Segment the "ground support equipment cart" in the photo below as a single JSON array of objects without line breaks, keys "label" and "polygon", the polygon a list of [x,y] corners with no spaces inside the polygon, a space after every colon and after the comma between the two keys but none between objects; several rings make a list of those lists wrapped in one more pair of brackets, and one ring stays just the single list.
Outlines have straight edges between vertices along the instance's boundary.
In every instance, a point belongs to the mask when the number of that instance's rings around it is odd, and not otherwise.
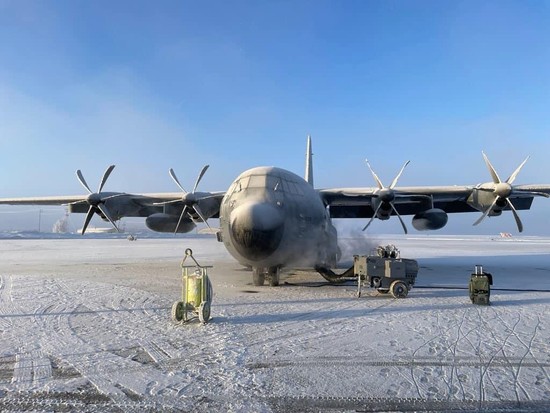
[{"label": "ground support equipment cart", "polygon": [[473,304],[484,305],[490,305],[490,287],[493,282],[492,278],[492,274],[484,272],[482,265],[475,265],[474,271],[471,275],[469,285],[469,293],[470,299]]},{"label": "ground support equipment cart", "polygon": [[[192,250],[188,248],[181,263],[182,273],[182,296],[181,301],[177,301],[173,304],[171,314],[172,320],[176,322],[186,322],[197,316],[201,323],[206,323],[210,320],[211,303],[213,292],[212,286],[208,276],[208,269],[213,266],[201,266],[193,256]],[[195,265],[185,265],[187,258],[191,258]]]},{"label": "ground support equipment cart", "polygon": [[379,293],[391,293],[394,298],[405,298],[415,282],[418,271],[418,264],[416,260],[400,258],[400,251],[393,245],[379,246],[374,253],[368,256],[360,255],[354,255],[354,273],[358,278],[358,289],[357,296],[361,297],[361,289],[362,285],[376,289]]}]

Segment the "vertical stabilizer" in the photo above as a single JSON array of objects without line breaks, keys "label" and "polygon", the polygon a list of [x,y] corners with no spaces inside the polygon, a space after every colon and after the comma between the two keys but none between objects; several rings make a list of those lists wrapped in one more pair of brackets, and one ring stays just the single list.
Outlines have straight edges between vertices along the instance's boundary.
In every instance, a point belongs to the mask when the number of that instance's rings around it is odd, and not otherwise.
[{"label": "vertical stabilizer", "polygon": [[311,141],[311,137],[312,136],[308,135],[307,140],[306,161],[305,173],[305,177],[304,179],[312,186],[314,186],[313,176],[312,147]]}]

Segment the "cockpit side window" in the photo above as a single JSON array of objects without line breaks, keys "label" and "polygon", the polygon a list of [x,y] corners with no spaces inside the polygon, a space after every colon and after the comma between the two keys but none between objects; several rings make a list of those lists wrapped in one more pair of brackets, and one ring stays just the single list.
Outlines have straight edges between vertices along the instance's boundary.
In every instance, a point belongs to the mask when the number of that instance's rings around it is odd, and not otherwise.
[{"label": "cockpit side window", "polygon": [[239,192],[244,190],[248,188],[250,178],[249,176],[241,178],[236,184],[235,191],[235,192]]},{"label": "cockpit side window", "polygon": [[283,179],[283,184],[286,192],[296,195],[303,195],[303,193],[299,186],[295,182],[284,180]]},{"label": "cockpit side window", "polygon": [[266,185],[267,189],[275,191],[283,191],[283,188],[280,181],[280,178],[276,176],[268,175],[266,177]]}]

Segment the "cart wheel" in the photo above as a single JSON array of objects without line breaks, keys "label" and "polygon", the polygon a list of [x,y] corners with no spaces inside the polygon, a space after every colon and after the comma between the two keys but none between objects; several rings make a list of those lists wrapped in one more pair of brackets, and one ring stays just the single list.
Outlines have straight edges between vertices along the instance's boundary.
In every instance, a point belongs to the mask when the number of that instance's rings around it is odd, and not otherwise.
[{"label": "cart wheel", "polygon": [[200,322],[204,324],[208,322],[210,318],[210,302],[206,301],[199,306],[199,311],[198,313]]},{"label": "cart wheel", "polygon": [[173,307],[172,305],[171,316],[172,320],[176,322],[179,322],[183,320],[185,315],[185,309],[184,302],[182,301],[176,301],[178,302],[174,302]]},{"label": "cart wheel", "polygon": [[408,291],[407,287],[405,283],[401,281],[395,281],[390,285],[390,289],[391,293],[394,298],[404,298],[408,295]]}]

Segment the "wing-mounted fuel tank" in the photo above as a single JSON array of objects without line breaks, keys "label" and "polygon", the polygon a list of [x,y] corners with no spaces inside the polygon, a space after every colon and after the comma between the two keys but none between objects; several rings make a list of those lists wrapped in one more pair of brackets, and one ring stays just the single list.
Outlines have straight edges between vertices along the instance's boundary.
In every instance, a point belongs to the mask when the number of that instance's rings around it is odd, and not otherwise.
[{"label": "wing-mounted fuel tank", "polygon": [[[186,233],[192,231],[196,226],[194,222],[185,216],[178,225],[178,222],[180,219],[179,215],[174,215],[163,213],[157,213],[153,214],[146,218],[145,222],[147,227],[152,230],[158,232],[175,233],[173,232],[182,233]],[[177,230],[176,232],[176,226],[178,226]]]},{"label": "wing-mounted fuel tank", "polygon": [[415,229],[419,231],[428,230],[437,230],[443,228],[446,224],[448,220],[448,216],[446,212],[440,209],[436,208],[432,208],[425,211],[418,213],[414,216],[412,220],[412,224]]}]

